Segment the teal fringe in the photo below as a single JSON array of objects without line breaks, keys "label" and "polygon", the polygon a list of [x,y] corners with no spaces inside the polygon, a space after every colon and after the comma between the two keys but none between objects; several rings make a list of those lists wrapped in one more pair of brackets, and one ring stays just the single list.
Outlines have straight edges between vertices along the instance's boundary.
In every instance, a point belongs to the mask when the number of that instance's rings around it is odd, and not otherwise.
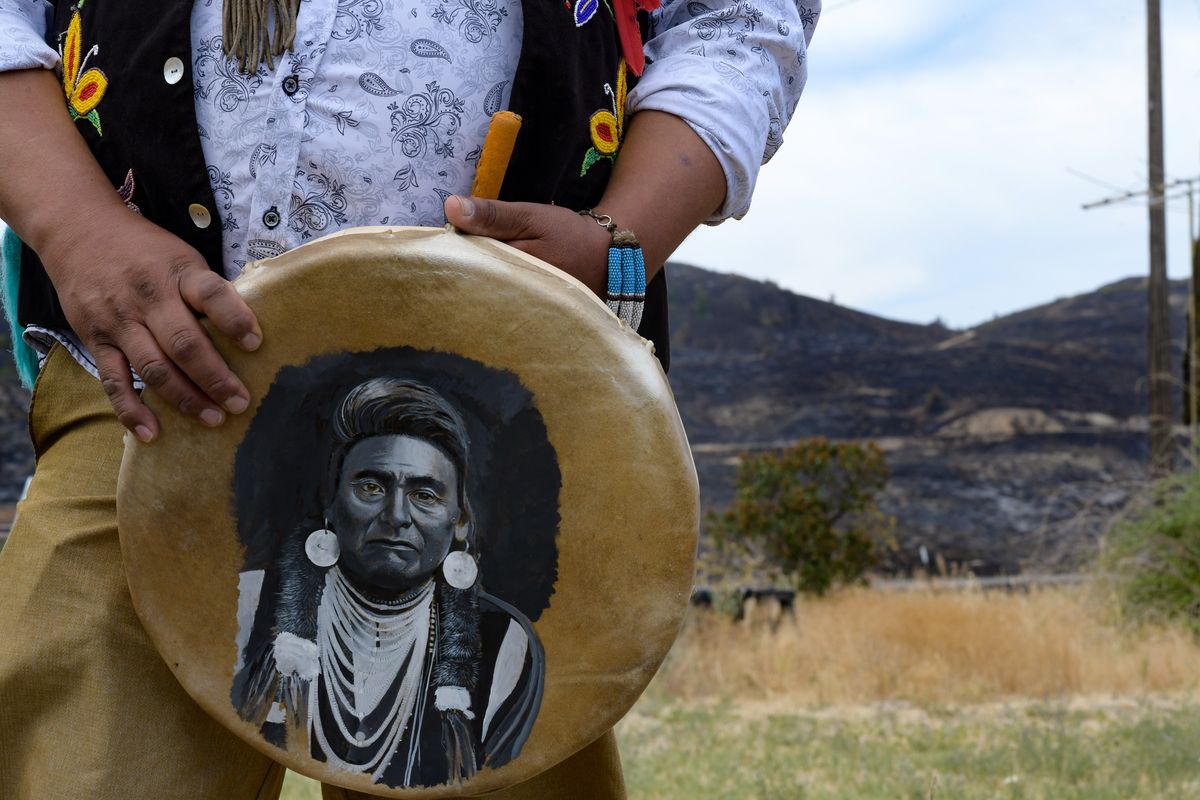
[{"label": "teal fringe", "polygon": [[3,268],[3,310],[7,319],[13,354],[18,375],[25,388],[32,388],[39,370],[37,353],[23,340],[23,330],[17,319],[17,303],[19,298],[21,241],[10,228],[5,228],[0,246],[1,261]]}]

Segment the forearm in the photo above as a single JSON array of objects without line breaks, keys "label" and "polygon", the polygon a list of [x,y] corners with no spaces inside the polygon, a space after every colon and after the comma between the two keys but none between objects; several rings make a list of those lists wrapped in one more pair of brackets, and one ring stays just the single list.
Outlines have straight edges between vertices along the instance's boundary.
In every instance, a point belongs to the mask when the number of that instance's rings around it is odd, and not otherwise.
[{"label": "forearm", "polygon": [[633,230],[642,244],[649,279],[653,277],[690,232],[711,217],[724,201],[726,180],[718,161],[710,149],[688,124],[678,117],[660,111],[644,111],[632,116],[612,177],[595,211],[609,215],[619,227]]},{"label": "forearm", "polygon": [[62,89],[53,73],[41,68],[0,73],[0,107],[6,110],[0,117],[0,217],[46,261],[49,270],[56,261],[50,254],[64,246],[70,246],[89,226],[106,225],[110,219],[127,218],[129,213],[74,126],[66,110]]}]

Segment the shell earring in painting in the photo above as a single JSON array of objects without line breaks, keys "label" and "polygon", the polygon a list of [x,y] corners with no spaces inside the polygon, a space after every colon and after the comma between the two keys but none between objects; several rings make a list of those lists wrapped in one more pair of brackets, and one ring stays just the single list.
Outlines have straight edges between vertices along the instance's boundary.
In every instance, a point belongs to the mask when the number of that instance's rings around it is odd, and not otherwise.
[{"label": "shell earring in painting", "polygon": [[[469,551],[469,541],[465,541],[464,550],[455,550],[450,552],[443,561],[441,569],[444,578],[449,586],[461,590],[469,589],[474,584],[478,575],[478,566],[476,561]],[[459,540],[466,540],[465,535]]]},{"label": "shell earring in painting", "polygon": [[318,567],[323,568],[331,567],[338,561],[340,554],[340,545],[336,534],[328,528],[328,522],[325,522],[326,527],[312,532],[307,538],[305,544],[305,552],[309,560]]}]

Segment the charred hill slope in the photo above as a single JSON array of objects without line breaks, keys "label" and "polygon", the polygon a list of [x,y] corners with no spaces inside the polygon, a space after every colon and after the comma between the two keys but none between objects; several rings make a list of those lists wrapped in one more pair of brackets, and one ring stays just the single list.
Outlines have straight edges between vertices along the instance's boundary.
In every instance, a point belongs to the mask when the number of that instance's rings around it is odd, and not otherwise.
[{"label": "charred hill slope", "polygon": [[[1108,519],[1138,494],[1146,479],[1145,281],[1134,278],[997,319],[965,331],[895,322],[787,292],[772,284],[671,265],[673,356],[670,380],[695,450],[706,506],[721,506],[730,499],[738,454],[812,436],[876,440],[886,448],[893,477],[883,504],[897,519],[897,548],[887,560],[898,571],[919,566],[921,549],[982,573],[1073,568],[1086,558]],[[1177,339],[1183,338],[1186,285],[1172,285],[1172,326]]]},{"label": "charred hill slope", "polygon": [[[963,332],[891,321],[791,293],[767,283],[671,265],[672,379],[691,436],[702,441],[757,441],[818,435],[850,437],[913,435],[934,432],[952,418],[987,408],[1019,407],[1105,413],[1121,419],[1140,414],[1145,406],[1145,282],[1129,280],[1002,318]],[[1173,286],[1173,329],[1182,336],[1185,286]]]}]

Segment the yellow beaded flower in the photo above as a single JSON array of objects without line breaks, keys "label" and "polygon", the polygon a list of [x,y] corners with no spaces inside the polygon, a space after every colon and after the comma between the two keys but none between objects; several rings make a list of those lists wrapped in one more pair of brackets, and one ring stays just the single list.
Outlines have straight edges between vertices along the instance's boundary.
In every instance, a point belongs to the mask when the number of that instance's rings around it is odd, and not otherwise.
[{"label": "yellow beaded flower", "polygon": [[626,62],[621,58],[618,68],[617,85],[615,92],[610,84],[605,83],[604,90],[612,100],[612,110],[604,109],[597,110],[590,117],[589,126],[593,146],[587,151],[581,167],[580,176],[584,176],[593,165],[604,157],[613,162],[623,138],[623,130],[627,87],[626,72]]},{"label": "yellow beaded flower", "polygon": [[98,45],[93,45],[86,53],[82,53],[82,36],[80,14],[78,10],[73,14],[60,51],[63,70],[63,85],[72,119],[86,118],[102,135],[101,125],[96,107],[103,97],[108,85],[108,79],[100,69],[95,68],[85,69],[88,59],[99,52]]}]

